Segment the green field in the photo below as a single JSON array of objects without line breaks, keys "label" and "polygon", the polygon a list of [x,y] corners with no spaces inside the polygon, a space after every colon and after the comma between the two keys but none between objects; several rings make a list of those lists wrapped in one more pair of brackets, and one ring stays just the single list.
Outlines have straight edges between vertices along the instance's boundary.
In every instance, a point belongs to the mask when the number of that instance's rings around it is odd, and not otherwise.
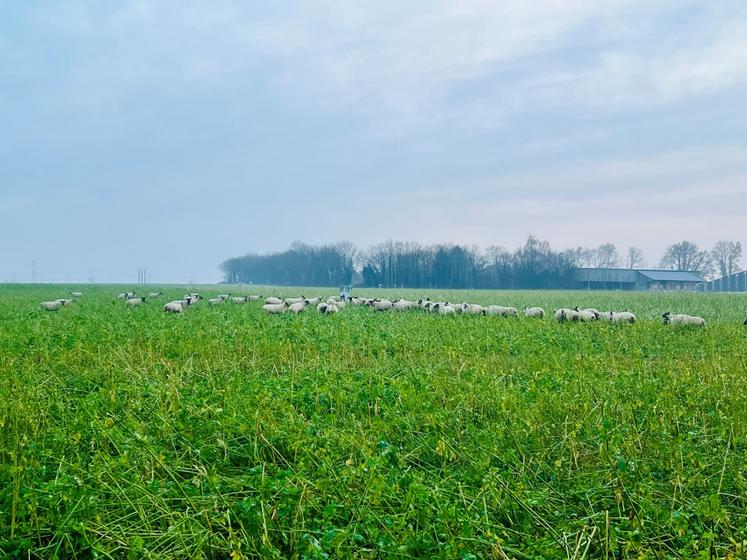
[{"label": "green field", "polygon": [[[0,558],[392,558],[747,558],[747,378],[746,297],[737,295],[558,292],[446,292],[359,290],[355,293],[417,296],[552,309],[576,305],[635,312],[640,320],[632,325],[557,323],[553,319],[441,316],[421,312],[377,313],[365,308],[347,308],[336,316],[263,314],[259,304],[208,306],[205,302],[180,315],[164,315],[160,305],[183,294],[186,288],[166,287],[164,299],[130,310],[114,297],[126,286],[0,286]],[[659,315],[668,310],[704,316],[706,329],[664,327]],[[85,296],[58,312],[42,312],[39,301],[66,296],[68,289],[81,289]],[[330,290],[252,288],[244,293],[297,295],[332,294]],[[214,286],[197,289],[205,296],[240,289]]]}]

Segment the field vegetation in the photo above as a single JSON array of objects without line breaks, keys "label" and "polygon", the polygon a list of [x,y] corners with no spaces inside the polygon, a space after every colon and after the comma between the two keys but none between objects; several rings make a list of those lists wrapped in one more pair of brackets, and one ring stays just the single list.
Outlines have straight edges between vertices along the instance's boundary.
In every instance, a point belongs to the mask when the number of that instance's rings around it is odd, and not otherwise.
[{"label": "field vegetation", "polygon": [[[162,303],[181,296],[187,288],[167,286],[162,299],[131,310],[114,297],[127,286],[0,286],[0,558],[305,558],[500,558],[747,558],[747,337],[747,300],[739,295],[560,292],[426,292],[355,290],[364,295],[419,297],[546,308],[577,305],[637,313],[637,324],[558,324],[554,320],[462,316],[444,317],[421,312],[377,313],[365,308],[347,308],[337,316],[263,314],[259,304],[208,306],[204,302],[180,315],[163,314]],[[197,287],[201,293],[332,294],[328,289]],[[704,316],[706,329],[665,327],[659,317],[667,310]],[[85,292],[79,301],[56,312],[43,312],[38,302],[64,296],[71,289]]]}]

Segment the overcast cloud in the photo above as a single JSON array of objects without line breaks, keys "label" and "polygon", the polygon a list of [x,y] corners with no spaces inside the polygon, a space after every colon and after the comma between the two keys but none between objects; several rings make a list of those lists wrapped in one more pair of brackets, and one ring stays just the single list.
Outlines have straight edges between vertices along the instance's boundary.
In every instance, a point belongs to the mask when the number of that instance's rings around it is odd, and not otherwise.
[{"label": "overcast cloud", "polygon": [[719,239],[747,240],[747,4],[742,0],[699,1],[573,0],[310,2],[180,1],[70,2],[8,2],[0,24],[0,281],[30,281],[32,259],[36,260],[37,278],[49,281],[135,281],[137,267],[147,268],[153,281],[217,281],[221,260],[247,252],[284,249],[294,240],[318,243],[348,239],[364,247],[386,239],[516,246],[532,232],[560,248],[614,241],[622,251],[631,243],[642,247],[650,265],[656,263],[666,244],[689,238],[708,248]]}]

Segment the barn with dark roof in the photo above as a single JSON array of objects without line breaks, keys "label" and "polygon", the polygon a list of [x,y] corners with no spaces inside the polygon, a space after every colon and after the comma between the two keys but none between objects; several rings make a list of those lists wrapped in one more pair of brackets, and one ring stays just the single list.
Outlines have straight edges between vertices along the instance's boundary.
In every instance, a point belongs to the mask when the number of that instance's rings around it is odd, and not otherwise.
[{"label": "barn with dark roof", "polygon": [[705,280],[697,272],[687,271],[623,269],[600,268],[576,268],[573,273],[573,286],[577,289],[602,290],[653,291],[694,291],[700,288]]}]

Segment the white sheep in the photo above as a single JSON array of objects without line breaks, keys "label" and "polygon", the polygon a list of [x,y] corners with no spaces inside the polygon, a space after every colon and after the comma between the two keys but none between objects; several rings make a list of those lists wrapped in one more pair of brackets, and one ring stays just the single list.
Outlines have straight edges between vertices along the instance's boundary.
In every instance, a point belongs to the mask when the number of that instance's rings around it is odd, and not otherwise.
[{"label": "white sheep", "polygon": [[290,305],[298,303],[301,303],[305,301],[305,298],[303,296],[299,297],[285,298],[284,301],[286,304]]},{"label": "white sheep", "polygon": [[214,297],[216,298],[212,298],[208,299],[208,304],[211,306],[215,306],[220,304],[223,303],[224,299],[220,297]]},{"label": "white sheep", "polygon": [[40,304],[42,308],[47,311],[57,311],[62,308],[64,304],[59,300],[53,301],[44,301]]},{"label": "white sheep", "polygon": [[578,321],[578,312],[572,309],[566,308],[562,308],[555,311],[555,319],[559,322],[574,321]]},{"label": "white sheep", "polygon": [[514,316],[514,317],[518,316],[518,310],[513,307],[508,307],[495,305],[491,305],[484,309],[486,315],[500,316],[505,317]]},{"label": "white sheep", "polygon": [[129,299],[135,297],[136,293],[137,292],[133,291],[131,292],[123,292],[119,294],[118,293],[117,299],[121,299],[124,300]]},{"label": "white sheep", "polygon": [[706,325],[706,320],[700,317],[683,314],[673,314],[670,312],[663,313],[664,324],[681,325],[686,325],[702,327]]},{"label": "white sheep", "polygon": [[392,309],[392,302],[388,300],[384,299],[374,299],[369,304],[374,310],[379,311],[386,311]]},{"label": "white sheep", "polygon": [[72,304],[76,300],[70,299],[60,299],[56,300],[58,301],[64,306]]},{"label": "white sheep", "polygon": [[70,296],[74,298],[83,296],[82,292],[76,291],[71,291],[70,294]]},{"label": "white sheep", "polygon": [[280,303],[278,304],[266,304],[262,306],[262,310],[270,314],[281,314],[285,312],[288,306],[286,303]]},{"label": "white sheep", "polygon": [[440,302],[433,305],[434,312],[443,315],[455,314],[455,308],[447,302],[448,303],[442,303]]},{"label": "white sheep", "polygon": [[126,305],[129,307],[135,307],[140,305],[145,302],[146,298],[144,297],[139,297],[135,298],[131,298],[126,301]]},{"label": "white sheep", "polygon": [[337,304],[333,303],[328,303],[322,302],[317,305],[317,311],[322,314],[334,314],[339,312]]},{"label": "white sheep", "polygon": [[167,313],[182,313],[185,305],[183,305],[182,301],[171,301],[173,302],[166,303],[163,307],[163,311]]},{"label": "white sheep", "polygon": [[[236,304],[242,304],[247,302],[248,301],[246,296],[235,296],[230,298],[231,301]],[[279,301],[278,303],[283,303]]]},{"label": "white sheep", "polygon": [[544,318],[545,312],[543,308],[537,307],[529,307],[525,309],[525,316],[529,318]]},{"label": "white sheep", "polygon": [[265,304],[275,305],[283,303],[283,300],[279,298],[275,297],[269,297],[265,299]]},{"label": "white sheep", "polygon": [[486,315],[487,309],[481,305],[477,304],[464,304],[463,309],[463,313],[473,315]]},{"label": "white sheep", "polygon": [[159,291],[160,292],[150,292],[148,296],[149,298],[154,299],[158,298],[163,295],[163,293]]},{"label": "white sheep", "polygon": [[289,307],[288,305],[287,311],[296,314],[300,313],[305,310],[307,304],[303,301],[291,304]]},{"label": "white sheep", "polygon": [[597,321],[599,315],[598,311],[591,309],[587,309],[581,310],[577,307],[572,310],[576,313],[576,321],[586,322]]},{"label": "white sheep", "polygon": [[412,303],[403,299],[399,299],[399,300],[392,302],[392,309],[395,311],[404,311],[408,310],[412,307]]},{"label": "white sheep", "polygon": [[610,321],[614,323],[636,323],[636,317],[634,313],[628,312],[610,312]]}]

